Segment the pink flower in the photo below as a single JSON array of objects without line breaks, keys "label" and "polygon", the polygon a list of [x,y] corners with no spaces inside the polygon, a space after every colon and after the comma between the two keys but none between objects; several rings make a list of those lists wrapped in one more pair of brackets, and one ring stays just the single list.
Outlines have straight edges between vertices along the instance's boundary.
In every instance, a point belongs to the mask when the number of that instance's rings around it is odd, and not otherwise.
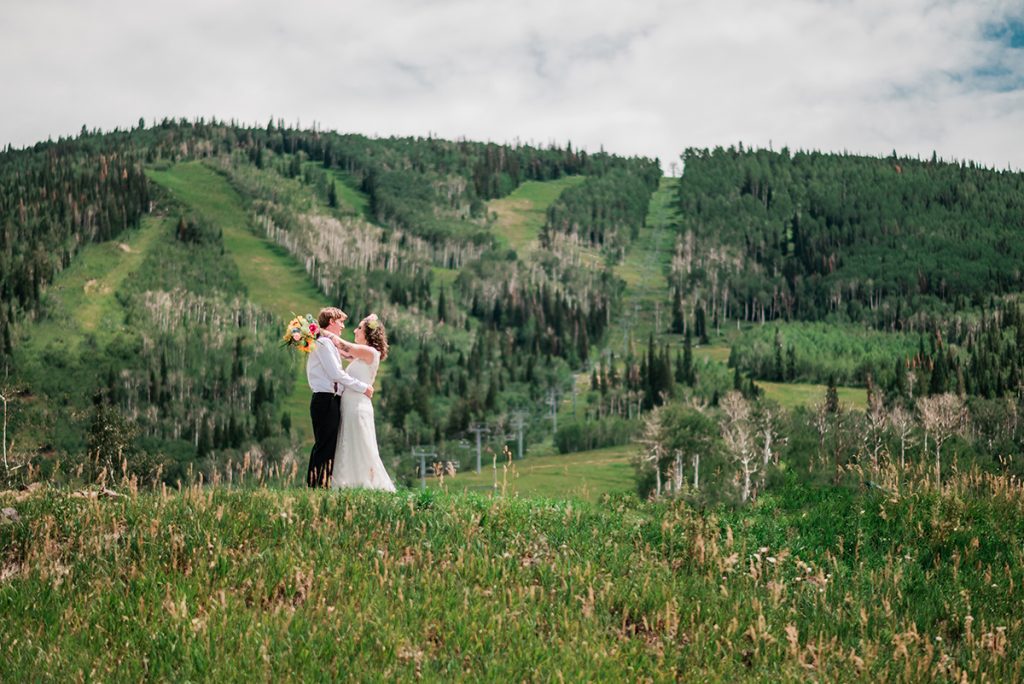
[{"label": "pink flower", "polygon": [[301,337],[300,333],[293,333],[292,335],[292,339],[296,341],[298,341],[302,338]]},{"label": "pink flower", "polygon": [[315,335],[318,329],[318,326],[314,323],[310,323],[309,325],[309,329],[310,333]]}]

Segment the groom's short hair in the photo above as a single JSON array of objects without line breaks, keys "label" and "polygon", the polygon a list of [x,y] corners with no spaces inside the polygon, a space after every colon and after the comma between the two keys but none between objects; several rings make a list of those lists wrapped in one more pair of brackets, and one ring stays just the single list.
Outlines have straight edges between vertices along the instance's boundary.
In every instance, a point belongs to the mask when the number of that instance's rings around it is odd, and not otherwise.
[{"label": "groom's short hair", "polygon": [[348,318],[347,314],[340,309],[335,307],[326,307],[321,309],[318,315],[318,325],[322,328],[327,328],[334,320],[339,319],[343,321]]}]

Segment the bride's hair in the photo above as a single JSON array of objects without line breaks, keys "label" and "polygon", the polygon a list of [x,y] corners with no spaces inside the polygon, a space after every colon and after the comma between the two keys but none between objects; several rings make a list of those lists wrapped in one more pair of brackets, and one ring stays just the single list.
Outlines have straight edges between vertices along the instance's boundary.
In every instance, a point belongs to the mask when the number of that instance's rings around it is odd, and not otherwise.
[{"label": "bride's hair", "polygon": [[386,331],[380,319],[374,314],[369,314],[360,324],[368,345],[376,349],[381,355],[381,361],[387,358],[389,348]]}]

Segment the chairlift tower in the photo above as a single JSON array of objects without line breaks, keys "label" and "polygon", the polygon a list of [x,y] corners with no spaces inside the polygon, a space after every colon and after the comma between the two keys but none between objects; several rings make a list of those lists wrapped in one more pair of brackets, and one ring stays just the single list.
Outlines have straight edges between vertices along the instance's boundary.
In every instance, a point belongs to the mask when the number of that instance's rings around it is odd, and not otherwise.
[{"label": "chairlift tower", "polygon": [[512,424],[516,431],[517,445],[517,460],[522,459],[523,457],[523,433],[525,425],[526,414],[523,412],[516,412],[513,417]]},{"label": "chairlift tower", "polygon": [[418,458],[419,462],[421,485],[421,490],[426,490],[426,458],[429,457],[436,459],[437,455],[436,451],[431,447],[425,446],[415,446],[411,449],[414,460]]},{"label": "chairlift tower", "polygon": [[475,471],[478,475],[481,471],[481,435],[488,431],[486,425],[478,423],[472,426],[468,431],[476,433],[476,462]]}]

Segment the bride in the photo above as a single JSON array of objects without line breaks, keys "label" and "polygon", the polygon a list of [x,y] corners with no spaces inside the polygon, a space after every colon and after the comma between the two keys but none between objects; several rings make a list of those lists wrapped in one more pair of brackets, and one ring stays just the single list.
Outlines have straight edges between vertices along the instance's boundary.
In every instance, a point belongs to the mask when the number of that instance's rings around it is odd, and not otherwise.
[{"label": "bride", "polygon": [[[363,394],[345,391],[342,395],[342,414],[341,429],[335,453],[331,485],[334,489],[357,487],[390,491],[396,490],[380,459],[376,437],[373,406],[371,400]],[[343,357],[352,359],[346,370],[352,376],[372,386],[381,360],[386,359],[388,354],[388,344],[385,330],[376,314],[371,314],[360,322],[354,331],[355,344],[350,343],[333,334],[324,332],[338,348]]]}]

